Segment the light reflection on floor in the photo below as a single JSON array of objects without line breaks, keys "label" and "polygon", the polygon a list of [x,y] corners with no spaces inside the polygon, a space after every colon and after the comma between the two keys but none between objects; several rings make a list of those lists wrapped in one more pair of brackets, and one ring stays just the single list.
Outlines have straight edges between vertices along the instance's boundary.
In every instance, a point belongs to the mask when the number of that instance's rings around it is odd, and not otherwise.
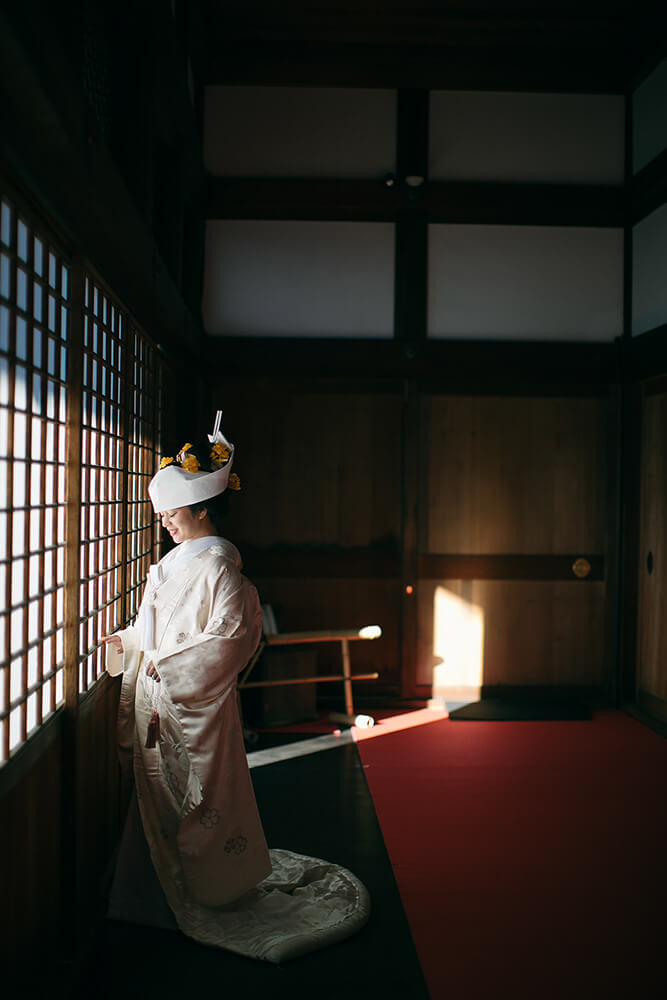
[{"label": "light reflection on floor", "polygon": [[347,743],[377,738],[387,734],[442,720],[448,716],[444,706],[435,706],[385,718],[377,719],[374,726],[361,728],[353,726],[349,728],[335,729],[330,733],[262,750],[254,751],[247,754],[248,766],[252,768],[264,766],[293,758],[304,756],[334,748]]},{"label": "light reflection on floor", "polygon": [[259,767],[297,757],[301,757],[333,748],[354,741],[352,728],[318,736],[311,739],[301,740],[291,743],[251,752],[247,754],[249,768]]}]

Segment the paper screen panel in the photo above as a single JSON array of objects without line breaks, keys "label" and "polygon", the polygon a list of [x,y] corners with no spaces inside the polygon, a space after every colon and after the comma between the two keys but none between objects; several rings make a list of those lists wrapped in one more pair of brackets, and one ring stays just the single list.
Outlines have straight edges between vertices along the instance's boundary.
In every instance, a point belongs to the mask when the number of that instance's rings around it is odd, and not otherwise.
[{"label": "paper screen panel", "polygon": [[123,465],[124,461],[122,375],[125,362],[127,318],[103,287],[91,275],[85,280],[84,309],[82,420],[82,443],[80,583],[79,690],[85,691],[104,669],[104,654],[99,642],[101,636],[109,634],[123,624]]},{"label": "paper screen panel", "polygon": [[134,325],[123,308],[97,278],[90,274],[85,280],[84,305],[84,345],[82,411],[81,558],[79,650],[79,688],[84,692],[104,671],[104,651],[99,641],[135,616],[153,550],[154,517],[147,495],[147,484],[156,469],[157,407],[160,365],[155,356],[155,349]]},{"label": "paper screen panel", "polygon": [[0,591],[2,598],[0,616],[0,759],[5,761],[64,700],[64,621],[67,385],[71,271],[68,258],[54,240],[32,224],[9,197],[1,197],[0,248]]},{"label": "paper screen panel", "polygon": [[152,561],[157,539],[156,520],[148,495],[148,485],[158,466],[157,453],[162,417],[163,368],[154,346],[137,328],[132,327],[130,333],[131,376],[129,385],[128,444],[127,543],[125,593],[127,598],[126,615],[129,620],[133,620],[138,610],[149,565]]}]

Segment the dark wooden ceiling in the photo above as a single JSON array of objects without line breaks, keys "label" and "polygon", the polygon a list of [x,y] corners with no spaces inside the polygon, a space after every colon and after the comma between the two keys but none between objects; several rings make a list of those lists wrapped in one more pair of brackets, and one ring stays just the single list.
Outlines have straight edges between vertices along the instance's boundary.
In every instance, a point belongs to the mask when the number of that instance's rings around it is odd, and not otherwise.
[{"label": "dark wooden ceiling", "polygon": [[652,0],[442,0],[438,3],[376,0],[320,0],[311,3],[270,0],[200,0],[195,29],[198,74],[204,84],[234,84],[398,87],[436,89],[502,89],[623,93],[636,84],[665,52],[665,2]]}]

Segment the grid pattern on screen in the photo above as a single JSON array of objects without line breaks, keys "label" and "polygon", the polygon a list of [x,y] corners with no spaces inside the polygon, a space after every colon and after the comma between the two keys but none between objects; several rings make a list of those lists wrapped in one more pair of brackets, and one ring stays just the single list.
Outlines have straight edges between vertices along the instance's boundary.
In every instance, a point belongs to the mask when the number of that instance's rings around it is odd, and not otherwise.
[{"label": "grid pattern on screen", "polygon": [[137,329],[130,329],[131,376],[129,382],[128,436],[127,531],[126,576],[125,591],[127,600],[126,619],[133,619],[136,615],[159,531],[155,531],[155,519],[148,495],[148,485],[156,470],[157,450],[161,411],[159,407],[162,369],[153,346]]},{"label": "grid pattern on screen", "polygon": [[104,670],[104,653],[100,638],[113,632],[135,616],[153,551],[155,519],[147,495],[147,484],[155,469],[159,364],[153,345],[132,325],[131,320],[100,281],[87,274],[84,285],[84,320],[82,398],[81,563],[79,649],[79,691],[86,691]]},{"label": "grid pattern on screen", "polygon": [[68,327],[70,320],[71,263],[66,256],[45,233],[30,223],[9,196],[0,199],[0,595],[0,760],[5,760],[64,700],[64,635],[67,409]]},{"label": "grid pattern on screen", "polygon": [[[165,376],[163,357],[83,259],[70,257],[61,242],[15,193],[8,193],[4,185],[0,197],[0,765],[9,759],[58,708],[89,689],[105,669],[101,637],[127,624],[136,614],[149,564],[157,554],[159,530],[147,496],[148,483],[155,470],[162,413],[160,397]],[[78,453],[79,420],[81,433],[81,464],[68,465]],[[80,512],[80,531],[75,533],[72,511]]]},{"label": "grid pattern on screen", "polygon": [[81,441],[81,474],[79,674],[79,691],[85,691],[104,669],[103,652],[99,645],[100,637],[112,632],[123,624],[123,489],[124,485],[123,390],[123,373],[127,319],[123,313],[94,279],[87,275],[84,282]]}]

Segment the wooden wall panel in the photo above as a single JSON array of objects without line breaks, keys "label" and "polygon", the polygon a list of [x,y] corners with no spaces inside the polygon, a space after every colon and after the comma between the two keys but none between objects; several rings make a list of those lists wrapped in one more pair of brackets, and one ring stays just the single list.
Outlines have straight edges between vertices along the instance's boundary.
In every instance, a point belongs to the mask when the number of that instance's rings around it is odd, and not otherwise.
[{"label": "wooden wall panel", "polygon": [[[485,623],[485,684],[601,686],[609,674],[607,519],[609,508],[609,399],[605,396],[471,396],[430,394],[416,384],[417,406],[407,427],[403,397],[394,384],[320,378],[293,380],[278,377],[222,380],[210,398],[224,408],[226,429],[237,446],[236,470],[242,478],[243,493],[233,499],[227,533],[246,553],[246,571],[259,587],[262,600],[277,607],[281,630],[340,627],[376,621],[385,629],[385,639],[355,651],[360,671],[378,670],[382,675],[374,691],[409,698],[428,697],[433,668],[433,597],[436,585],[459,586],[480,601]],[[427,560],[455,556],[514,557],[506,562],[507,578],[472,579],[446,582]],[[417,595],[401,593],[404,570],[401,540],[416,523],[418,539]],[[416,503],[408,503],[401,460],[405,436],[412,433],[419,450]],[[575,555],[588,555],[594,567],[588,581],[568,580]],[[408,601],[415,601],[419,627],[406,646],[404,631]],[[337,649],[319,651],[319,671],[328,673],[337,668]]]},{"label": "wooden wall panel", "polygon": [[223,409],[223,428],[237,448],[235,468],[242,480],[242,494],[233,498],[228,532],[232,540],[258,546],[325,546],[350,547],[388,544],[396,550],[400,529],[400,396],[393,393],[336,390],[324,382],[304,384],[278,379],[236,380],[211,390],[211,400]]},{"label": "wooden wall panel", "polygon": [[[21,775],[12,781],[11,771],[3,775],[2,818],[0,825],[0,882],[4,899],[8,901],[2,922],[2,954],[9,963],[28,963],[21,973],[29,984],[62,974],[100,926],[93,919],[102,917],[114,853],[121,829],[124,805],[120,793],[116,729],[117,702],[120,684],[100,680],[86,697],[77,721],[76,748],[77,813],[74,824],[64,810],[65,787],[75,779],[63,769],[68,756],[63,745],[64,711],[53,717],[21,752],[26,755],[24,764],[18,759],[6,767],[18,767]],[[34,964],[35,954],[39,954],[40,963]]]},{"label": "wooden wall panel", "polygon": [[[361,682],[354,685],[355,693],[372,697],[381,693],[396,693],[399,682],[399,624],[400,595],[397,580],[284,578],[273,577],[254,581],[263,603],[270,603],[275,610],[279,631],[301,631],[311,629],[331,629],[358,628],[370,624],[379,624],[383,630],[382,638],[371,641],[357,641],[350,643],[352,673],[378,672],[380,676],[377,681]],[[317,646],[318,674],[338,673],[341,669],[340,644],[328,643]],[[330,683],[321,686],[319,694],[325,696],[342,695],[342,685]]]},{"label": "wooden wall panel", "polygon": [[117,744],[116,722],[120,683],[104,676],[85,699],[79,714],[77,746],[78,795],[77,812],[77,868],[80,894],[79,905],[80,912],[100,914],[111,873],[111,864],[120,835],[124,816],[121,801],[120,773]]},{"label": "wooden wall panel", "polygon": [[61,942],[59,921],[62,910],[62,748],[60,715],[49,722],[47,731],[33,738],[39,741],[41,752],[35,753],[34,744],[26,752],[34,755],[30,766],[2,798],[2,818],[0,822],[0,883],[5,904],[2,908],[1,934],[3,962],[32,967],[36,958],[47,967],[57,960]]},{"label": "wooden wall panel", "polygon": [[[240,547],[245,571],[257,586],[262,602],[274,606],[281,632],[358,627],[367,624],[380,624],[385,635],[378,641],[351,644],[352,673],[379,672],[380,680],[355,685],[356,693],[397,693],[400,687],[399,623],[400,619],[401,453],[402,397],[395,387],[375,383],[371,380],[292,379],[280,377],[222,380],[210,390],[211,404],[223,408],[223,428],[238,450],[234,466],[242,481],[242,494],[231,497],[226,534]],[[339,645],[322,645],[317,652],[318,672],[324,675],[341,671]],[[319,696],[338,696],[342,691],[335,683],[320,686]]]},{"label": "wooden wall panel", "polygon": [[[420,509],[420,546],[422,573],[418,595],[419,626],[417,684],[469,688],[483,685],[602,687],[610,675],[607,569],[609,490],[609,402],[606,397],[432,396],[422,400],[422,503]],[[456,556],[489,557],[459,561],[470,569],[469,579],[440,579],[434,569],[438,555],[443,568]],[[577,554],[588,556],[592,569],[589,580],[577,580],[569,567]],[[451,663],[437,663],[444,650]],[[566,577],[558,557],[566,557]]]},{"label": "wooden wall panel", "polygon": [[[579,581],[567,582],[474,580],[421,580],[418,591],[419,639],[418,683],[452,688],[484,685],[549,686],[601,686],[606,668],[606,622],[605,583]],[[444,657],[440,665],[435,657]]]},{"label": "wooden wall panel", "polygon": [[541,398],[470,396],[432,396],[424,399],[424,447],[428,501],[422,507],[421,550],[428,553],[518,554],[604,551],[606,540],[607,399],[587,398]]},{"label": "wooden wall panel", "polygon": [[[641,462],[641,498],[639,567],[637,687],[639,692],[649,695],[655,702],[652,707],[667,721],[667,625],[664,614],[667,599],[667,393],[645,396],[643,404]],[[648,568],[652,561],[652,573]]]}]

